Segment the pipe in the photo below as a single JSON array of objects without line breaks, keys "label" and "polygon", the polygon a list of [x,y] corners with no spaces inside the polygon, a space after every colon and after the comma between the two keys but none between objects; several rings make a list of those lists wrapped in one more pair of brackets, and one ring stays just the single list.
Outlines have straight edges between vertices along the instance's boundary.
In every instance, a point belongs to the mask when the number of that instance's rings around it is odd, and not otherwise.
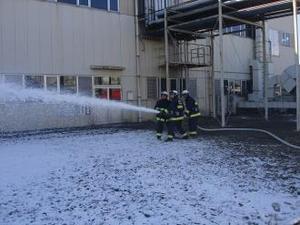
[{"label": "pipe", "polygon": [[198,129],[205,132],[211,132],[228,131],[246,131],[257,132],[264,133],[268,135],[285,145],[292,148],[300,150],[300,146],[294,145],[286,141],[272,133],[268,131],[262,129],[250,128],[219,128],[211,129],[205,128],[198,126]]},{"label": "pipe", "polygon": [[293,14],[294,32],[294,37],[295,55],[296,74],[296,92],[297,100],[296,98],[297,104],[295,105],[297,105],[296,109],[297,129],[298,133],[300,130],[300,89],[299,85],[300,83],[300,79],[299,74],[300,76],[299,69],[299,43],[298,24],[297,5],[297,1],[295,0],[293,0]]},{"label": "pipe", "polygon": [[[137,89],[137,102],[139,107],[143,106],[142,105],[141,98],[141,89],[140,84],[141,86],[141,82],[140,61],[140,51],[139,34],[140,36],[139,29],[138,10],[138,0],[135,0],[135,30],[136,48],[136,67]],[[138,122],[142,122],[142,114],[139,110],[138,115]]]},{"label": "pipe", "polygon": [[165,51],[165,60],[166,80],[166,91],[169,92],[170,90],[169,72],[169,47],[168,24],[167,16],[168,10],[167,12],[167,7],[165,7],[164,12],[164,31]]}]

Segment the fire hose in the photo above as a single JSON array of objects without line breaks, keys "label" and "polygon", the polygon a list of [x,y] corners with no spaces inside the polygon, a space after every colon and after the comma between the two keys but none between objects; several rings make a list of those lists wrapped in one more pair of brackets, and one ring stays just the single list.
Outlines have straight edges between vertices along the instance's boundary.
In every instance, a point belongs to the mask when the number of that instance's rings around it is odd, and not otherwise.
[{"label": "fire hose", "polygon": [[285,145],[292,148],[300,150],[300,146],[295,145],[288,142],[279,137],[272,133],[268,131],[262,129],[250,128],[212,128],[214,129],[205,128],[198,126],[198,129],[205,132],[212,132],[229,131],[245,131],[258,132],[263,133],[268,135]]}]

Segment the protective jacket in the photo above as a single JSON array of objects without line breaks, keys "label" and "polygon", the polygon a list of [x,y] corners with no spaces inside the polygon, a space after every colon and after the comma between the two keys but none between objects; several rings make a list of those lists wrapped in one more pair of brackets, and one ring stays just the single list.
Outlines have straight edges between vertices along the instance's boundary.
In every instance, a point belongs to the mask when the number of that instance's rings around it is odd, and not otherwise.
[{"label": "protective jacket", "polygon": [[167,99],[161,99],[159,100],[158,100],[154,108],[156,108],[154,109],[158,111],[161,112],[157,114],[156,117],[157,121],[159,121],[166,122],[170,117],[170,101]]},{"label": "protective jacket", "polygon": [[184,119],[184,105],[182,101],[177,97],[173,98],[175,99],[172,99],[170,104],[171,116],[172,117],[171,120],[174,121],[180,121]]},{"label": "protective jacket", "polygon": [[185,107],[186,105],[185,113],[189,118],[198,117],[201,115],[199,111],[198,103],[190,96],[187,96],[185,100]]}]

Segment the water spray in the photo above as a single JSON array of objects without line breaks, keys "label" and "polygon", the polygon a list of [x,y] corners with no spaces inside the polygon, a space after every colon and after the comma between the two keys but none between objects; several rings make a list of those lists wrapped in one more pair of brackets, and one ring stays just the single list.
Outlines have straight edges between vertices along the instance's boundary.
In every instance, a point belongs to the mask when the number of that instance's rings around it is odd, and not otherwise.
[{"label": "water spray", "polygon": [[68,94],[60,94],[56,92],[53,92],[40,89],[25,89],[19,86],[14,85],[10,84],[0,84],[0,102],[6,104],[10,102],[38,102],[47,104],[58,103],[70,104],[74,105],[87,106],[101,108],[120,109],[139,112],[156,114],[159,113],[157,110],[136,106],[121,102],[84,96]]}]

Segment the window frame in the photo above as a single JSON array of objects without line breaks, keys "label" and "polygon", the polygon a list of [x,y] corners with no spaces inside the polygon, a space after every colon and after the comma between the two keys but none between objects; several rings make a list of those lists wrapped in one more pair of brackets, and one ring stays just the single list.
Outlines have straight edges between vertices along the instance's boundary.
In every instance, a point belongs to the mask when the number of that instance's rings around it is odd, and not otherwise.
[{"label": "window frame", "polygon": [[106,9],[102,9],[94,7],[92,7],[92,0],[88,0],[88,5],[80,4],[80,0],[76,0],[76,4],[66,3],[62,2],[58,2],[58,0],[54,0],[54,2],[59,3],[65,4],[78,6],[81,7],[85,7],[101,10],[106,10],[104,11],[119,13],[120,11],[120,0],[117,0],[117,10],[112,10],[110,6],[111,4],[111,0],[106,0],[107,2],[107,7]]},{"label": "window frame", "polygon": [[[96,98],[96,89],[106,89],[107,93],[107,97],[106,100],[111,100],[110,97],[110,89],[120,89],[120,93],[121,99],[120,101],[124,100],[123,99],[122,87],[121,82],[121,77],[119,77],[120,79],[120,84],[116,85],[106,84],[103,85],[99,84],[95,84],[95,78],[108,77],[110,82],[112,76],[108,76],[96,75],[97,76],[92,76],[92,87],[93,97]],[[116,99],[115,101],[117,101]]]}]

